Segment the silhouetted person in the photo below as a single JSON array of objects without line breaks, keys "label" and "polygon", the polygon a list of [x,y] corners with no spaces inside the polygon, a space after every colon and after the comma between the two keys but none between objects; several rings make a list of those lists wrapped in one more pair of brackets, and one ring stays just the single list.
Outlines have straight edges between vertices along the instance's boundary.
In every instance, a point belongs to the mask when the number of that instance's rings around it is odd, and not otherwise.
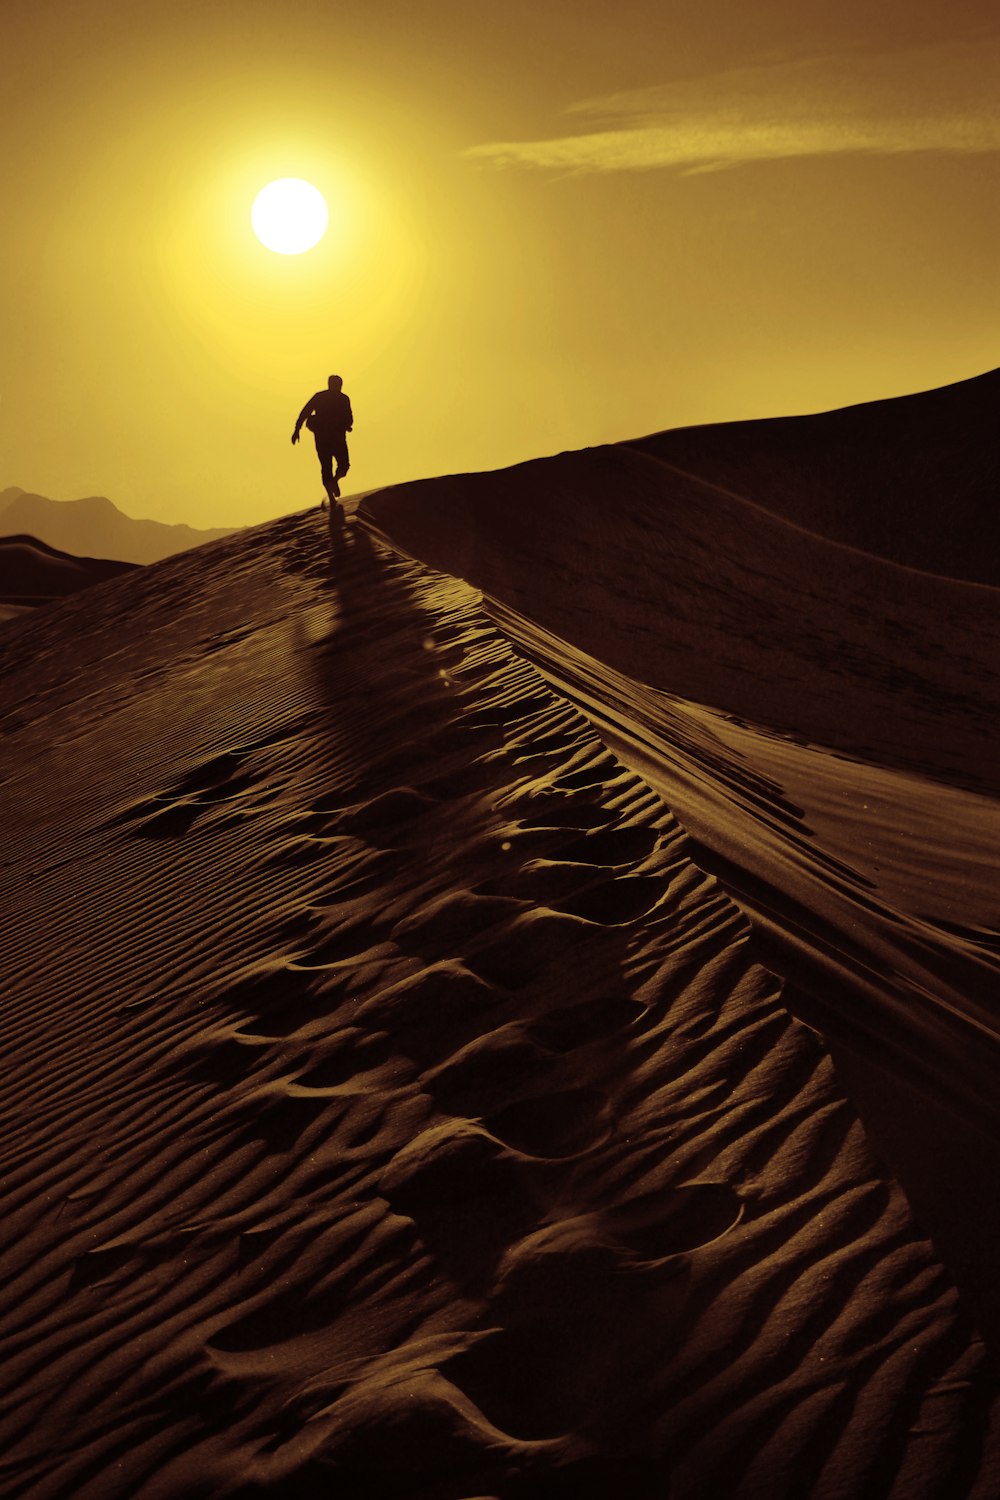
[{"label": "silhouetted person", "polygon": [[[332,374],[328,380],[328,388],[314,394],[303,407],[298,417],[291,440],[293,444],[298,442],[301,428],[304,422],[314,434],[317,454],[320,462],[322,482],[332,505],[340,493],[339,480],[346,475],[350,466],[346,435],[353,427],[353,415],[350,400],[342,389],[342,378]],[[336,474],[331,468],[334,457],[337,462]]]}]

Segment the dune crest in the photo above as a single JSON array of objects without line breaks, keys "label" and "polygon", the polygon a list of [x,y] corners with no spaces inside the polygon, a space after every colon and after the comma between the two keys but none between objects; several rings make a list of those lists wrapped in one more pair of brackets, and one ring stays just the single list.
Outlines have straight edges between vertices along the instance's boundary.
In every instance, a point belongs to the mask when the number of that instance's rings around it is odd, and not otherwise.
[{"label": "dune crest", "polygon": [[782,517],[828,539],[857,547],[911,568],[1000,587],[1000,449],[996,416],[1000,403],[1000,369],[941,388],[812,415],[718,424],[661,432],[628,445],[713,483],[731,488]]},{"label": "dune crest", "polygon": [[[994,852],[1000,828],[995,740],[1000,714],[1000,589],[954,577],[914,567],[907,541],[948,470],[948,516],[964,518],[966,544],[988,556],[996,446],[994,411],[1000,376],[994,374],[938,391],[816,416],[691,430],[540,460],[500,472],[399,487],[367,498],[361,510],[378,532],[429,564],[456,572],[484,590],[486,608],[517,648],[586,713],[612,748],[658,790],[695,840],[695,858],[718,877],[751,919],[770,964],[794,981],[795,1008],[829,1035],[872,1124],[996,1339],[1000,1321],[991,1250],[1000,1235],[1000,1217],[985,1211],[972,1159],[1000,1171],[994,1085],[1000,1030],[996,1001],[1000,942]],[[826,537],[816,484],[844,516],[840,539]],[[883,532],[868,536],[849,519],[872,507]],[[913,490],[914,474],[932,451],[938,456]]]},{"label": "dune crest", "polygon": [[464,578],[490,596],[619,672],[667,692],[869,759],[995,792],[1000,788],[992,731],[1000,716],[1000,590],[922,573],[812,534],[728,491],[682,473],[629,445],[558,455],[494,473],[418,482],[371,495],[361,509],[379,531],[426,563]]},{"label": "dune crest", "polygon": [[31,536],[0,536],[0,618],[12,618],[78,590],[130,571],[134,564],[71,555],[53,548]]},{"label": "dune crest", "polygon": [[875,1161],[819,1038],[791,1016],[737,906],[693,859],[690,839],[651,785],[611,753],[585,717],[514,651],[467,585],[404,559],[352,526],[331,567],[316,513],[256,529],[66,601],[0,643],[8,690],[0,723],[0,771],[10,815],[5,897],[2,1106],[11,1124],[0,1199],[5,1225],[3,1484],[17,1495],[371,1497],[705,1497],[992,1494],[998,1481],[997,1390],[967,1316],[898,1188]]}]

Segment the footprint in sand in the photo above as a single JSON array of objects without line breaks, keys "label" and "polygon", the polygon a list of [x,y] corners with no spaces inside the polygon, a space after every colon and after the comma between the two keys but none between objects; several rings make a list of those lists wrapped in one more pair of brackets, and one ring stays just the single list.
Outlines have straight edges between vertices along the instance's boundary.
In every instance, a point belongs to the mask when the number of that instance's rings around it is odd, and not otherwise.
[{"label": "footprint in sand", "polygon": [[[623,926],[650,912],[666,894],[668,887],[661,878],[649,876],[627,876],[598,880],[559,903],[559,909],[568,914],[607,927]],[[604,873],[595,868],[594,874]]]},{"label": "footprint in sand", "polygon": [[477,1036],[496,1027],[507,997],[457,960],[435,963],[382,989],[358,1007],[353,1016],[355,1024],[390,1034],[397,1049],[425,1069],[436,1066],[443,1053],[455,1052]]},{"label": "footprint in sand", "polygon": [[237,800],[259,783],[256,775],[243,769],[249,751],[233,750],[211,758],[193,769],[166,792],[147,798],[110,820],[108,826],[135,823],[134,834],[139,837],[158,838],[182,837],[207,810],[219,803]]},{"label": "footprint in sand", "polygon": [[411,786],[400,786],[387,791],[371,800],[348,809],[332,824],[336,832],[363,836],[369,841],[377,841],[381,838],[395,839],[412,824],[437,808],[439,804],[436,799]]},{"label": "footprint in sand", "polygon": [[523,1154],[549,1160],[578,1156],[604,1143],[612,1133],[606,1096],[598,1090],[580,1087],[551,1092],[518,1101],[487,1117],[485,1123],[491,1134]]},{"label": "footprint in sand", "polygon": [[544,1014],[531,1025],[531,1033],[545,1046],[557,1052],[566,1052],[615,1034],[632,1026],[648,1010],[645,1005],[624,991],[620,994],[601,995],[572,1005],[557,1008]]},{"label": "footprint in sand", "polygon": [[[519,1440],[538,1441],[576,1434],[602,1434],[601,1447],[617,1447],[617,1435],[633,1429],[647,1373],[659,1370],[687,1301],[689,1253],[715,1240],[738,1221],[742,1207],[736,1194],[722,1184],[698,1183],[647,1195],[608,1211],[583,1214],[542,1225],[510,1248],[497,1265],[492,1311],[499,1330],[448,1361],[447,1374],[496,1427]],[[602,1494],[583,1487],[570,1494]],[[644,1467],[640,1476],[644,1481],[653,1470]]]},{"label": "footprint in sand", "polygon": [[743,1202],[734,1190],[720,1183],[693,1183],[649,1193],[611,1208],[554,1220],[542,1226],[509,1249],[498,1270],[498,1297],[508,1319],[516,1325],[537,1320],[576,1323],[584,1308],[604,1302],[614,1282],[624,1280],[631,1284],[649,1272],[714,1243],[737,1225],[743,1215]]},{"label": "footprint in sand", "polygon": [[617,1241],[640,1261],[652,1262],[696,1250],[714,1242],[735,1227],[743,1217],[744,1203],[738,1193],[727,1185],[720,1183],[691,1183],[648,1194],[625,1202],[603,1220]]},{"label": "footprint in sand", "polygon": [[547,789],[543,791],[505,800],[504,810],[519,815],[517,827],[526,833],[555,829],[564,829],[582,834],[591,829],[605,827],[615,821],[615,813],[607,809]]},{"label": "footprint in sand", "polygon": [[483,945],[469,949],[466,960],[468,967],[490,983],[511,991],[520,990],[539,978],[544,971],[572,956],[579,958],[585,945],[594,943],[595,934],[594,925],[572,915],[543,908],[524,911],[497,937]]},{"label": "footprint in sand", "polygon": [[624,865],[633,865],[648,857],[658,845],[660,836],[657,830],[649,827],[634,826],[621,828],[603,828],[588,833],[555,851],[559,861],[577,862],[596,867],[618,868]]},{"label": "footprint in sand", "polygon": [[421,1242],[444,1273],[454,1282],[481,1297],[492,1284],[497,1265],[512,1241],[528,1233],[538,1218],[529,1165],[477,1123],[469,1120],[450,1120],[427,1128],[396,1153],[380,1175],[378,1189],[396,1213],[413,1221]]},{"label": "footprint in sand", "polygon": [[260,1024],[267,1035],[288,1035],[317,1014],[318,1004],[307,973],[288,964],[279,962],[259,965],[230,982],[218,997],[232,1013],[247,1015]]}]

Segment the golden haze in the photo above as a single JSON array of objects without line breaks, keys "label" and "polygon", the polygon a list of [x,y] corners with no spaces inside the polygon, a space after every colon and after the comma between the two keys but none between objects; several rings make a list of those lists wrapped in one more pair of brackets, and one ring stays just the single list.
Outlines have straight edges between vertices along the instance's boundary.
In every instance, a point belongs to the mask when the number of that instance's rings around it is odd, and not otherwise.
[{"label": "golden haze", "polygon": [[[997,363],[996,153],[958,150],[964,125],[929,135],[920,105],[937,49],[947,49],[951,90],[995,38],[975,35],[975,6],[869,18],[859,5],[810,11],[777,4],[750,23],[728,4],[713,18],[637,2],[613,24],[604,12],[558,2],[541,16],[519,0],[497,18],[435,0],[417,16],[387,1],[330,12],[314,5],[125,6],[106,0],[56,3],[11,19],[2,77],[12,161],[0,302],[9,360],[0,402],[1,480],[62,498],[103,492],[128,513],[210,526],[254,521],[313,502],[319,494],[313,456],[287,442],[300,403],[336,370],[355,403],[352,484],[364,489],[421,475],[477,469],[680,424],[815,409],[948,382]],[[705,140],[699,100],[727,99],[728,140],[756,129],[754,161],[607,170],[579,163],[567,171],[490,159],[489,143],[600,135],[603,105],[610,133],[649,116],[654,89],[659,124]],[[862,135],[892,150],[804,147],[802,156],[770,158],[758,100],[799,90],[780,118],[808,144],[818,138],[808,99],[830,108],[848,56],[861,60],[849,107],[862,113],[884,79],[892,81],[894,126]],[[252,235],[249,206],[264,183],[289,174],[317,184],[331,209],[325,240],[302,257],[273,256]]]}]

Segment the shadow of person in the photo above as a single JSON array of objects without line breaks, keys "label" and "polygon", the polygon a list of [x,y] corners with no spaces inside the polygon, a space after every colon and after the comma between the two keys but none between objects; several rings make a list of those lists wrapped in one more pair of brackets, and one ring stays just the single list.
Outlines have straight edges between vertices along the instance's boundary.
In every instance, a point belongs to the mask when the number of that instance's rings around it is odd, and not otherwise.
[{"label": "shadow of person", "polygon": [[347,541],[347,529],[346,516],[343,505],[335,500],[331,500],[328,511],[328,529],[331,563],[335,567],[343,561],[346,553]]},{"label": "shadow of person", "polygon": [[[442,731],[454,713],[455,688],[447,683],[443,657],[429,647],[437,624],[412,574],[414,569],[373,540],[361,522],[345,522],[333,512],[328,520],[330,632],[315,642],[309,653],[318,704],[323,706],[328,729],[341,746],[350,740],[361,766],[378,765],[388,757],[398,762],[397,774],[404,779],[411,752],[407,745],[386,740],[383,719],[387,693],[419,683],[420,721],[438,722]],[[354,711],[345,717],[344,702],[351,701]]]}]

